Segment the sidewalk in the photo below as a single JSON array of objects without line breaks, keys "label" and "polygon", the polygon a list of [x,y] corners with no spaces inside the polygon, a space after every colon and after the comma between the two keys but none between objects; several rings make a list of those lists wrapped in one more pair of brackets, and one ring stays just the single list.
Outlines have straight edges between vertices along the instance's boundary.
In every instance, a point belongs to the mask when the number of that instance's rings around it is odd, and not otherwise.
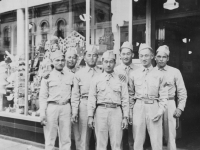
[{"label": "sidewalk", "polygon": [[[0,146],[0,150],[44,150],[41,148],[39,148],[31,145],[25,144],[20,143],[5,139],[0,138],[0,144],[1,142]],[[176,149],[179,150],[187,150],[185,149]],[[162,150],[166,150],[166,148],[165,148]],[[149,148],[148,150],[150,150]]]},{"label": "sidewalk", "polygon": [[0,138],[0,144],[1,142],[0,146],[0,150],[43,150],[42,148],[34,147],[35,146],[20,143],[5,139]]}]

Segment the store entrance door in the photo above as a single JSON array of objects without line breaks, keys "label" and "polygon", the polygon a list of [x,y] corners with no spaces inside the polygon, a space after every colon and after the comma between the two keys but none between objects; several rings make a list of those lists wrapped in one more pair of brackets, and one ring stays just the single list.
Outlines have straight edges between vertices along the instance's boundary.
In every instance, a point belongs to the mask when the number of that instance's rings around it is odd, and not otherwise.
[{"label": "store entrance door", "polygon": [[[158,28],[162,25],[165,29],[165,41],[157,41],[157,47],[164,44],[169,46],[170,52],[170,58],[168,64],[179,69],[183,76],[188,94],[187,105],[186,103],[186,108],[180,119],[182,123],[181,135],[178,135],[184,139],[195,143],[191,140],[194,140],[200,137],[200,127],[199,129],[200,123],[200,91],[200,68],[199,70],[200,62],[200,16],[193,16],[191,17],[186,17],[166,20],[157,22]],[[186,144],[186,142],[179,144]]]}]

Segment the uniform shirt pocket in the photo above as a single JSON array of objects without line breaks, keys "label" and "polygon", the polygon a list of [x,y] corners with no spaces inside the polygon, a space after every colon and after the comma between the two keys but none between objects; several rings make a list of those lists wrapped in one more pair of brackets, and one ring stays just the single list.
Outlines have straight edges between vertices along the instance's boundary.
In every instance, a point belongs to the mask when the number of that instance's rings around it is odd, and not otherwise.
[{"label": "uniform shirt pocket", "polygon": [[97,91],[98,92],[105,91],[106,87],[106,85],[101,85],[103,84],[99,85],[98,84]]},{"label": "uniform shirt pocket", "polygon": [[114,84],[112,88],[115,96],[117,97],[112,100],[117,100],[118,101],[119,100],[120,102],[121,98],[121,85],[119,84]]},{"label": "uniform shirt pocket", "polygon": [[57,93],[60,88],[59,87],[60,83],[55,81],[51,81],[50,83],[49,81],[49,92],[50,94]]},{"label": "uniform shirt pocket", "polygon": [[70,90],[71,91],[72,86],[72,84],[73,86],[72,81],[66,80],[64,82],[64,89],[66,90]]}]

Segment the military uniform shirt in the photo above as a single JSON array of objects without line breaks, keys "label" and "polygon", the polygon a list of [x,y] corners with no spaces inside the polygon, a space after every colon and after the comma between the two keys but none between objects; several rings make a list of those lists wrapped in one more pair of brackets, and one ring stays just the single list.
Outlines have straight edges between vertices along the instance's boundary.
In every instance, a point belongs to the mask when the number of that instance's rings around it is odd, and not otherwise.
[{"label": "military uniform shirt", "polygon": [[[131,72],[141,67],[136,65],[135,66],[132,62],[129,66],[126,66],[126,65],[122,63],[123,64],[121,64],[116,67],[115,68],[115,72],[118,74],[122,74],[126,76],[126,81],[128,84],[129,100],[130,101],[134,102],[134,90],[130,90],[133,89],[133,85],[131,81],[130,82],[129,77],[131,73]],[[133,103],[130,103],[129,108],[132,109],[133,107]]]},{"label": "military uniform shirt", "polygon": [[[163,74],[152,66],[151,65],[148,69],[143,67],[138,69],[134,71],[130,74],[130,79],[134,86],[134,88],[135,92],[134,99],[145,99],[143,98],[158,100],[159,102],[159,107],[164,111],[165,111],[167,103],[168,95],[168,91],[166,83],[166,81]],[[133,100],[130,102],[132,106],[135,102]]]},{"label": "military uniform shirt", "polygon": [[74,75],[72,73],[68,72],[60,71],[62,72],[55,70],[57,69],[53,69],[52,73],[51,71],[49,77],[46,79],[43,78],[41,82],[40,95],[39,93],[40,108],[42,111],[46,110],[47,105],[48,101],[54,101],[60,103],[69,101],[71,97],[71,91],[73,80]]},{"label": "military uniform shirt", "polygon": [[126,66],[126,65],[122,63],[123,64],[121,64],[116,67],[115,67],[114,71],[118,74],[122,74],[126,76],[127,80],[128,79],[130,74],[132,71],[137,69],[140,68],[139,66],[135,65],[132,63],[128,66]]},{"label": "military uniform shirt", "polygon": [[[91,83],[91,87],[90,89],[88,101],[88,116],[92,116],[94,115],[94,111],[96,108],[98,104],[102,104],[109,103],[117,104],[122,106],[123,113],[124,117],[128,117],[129,115],[129,98],[127,86],[127,83],[121,81],[116,73],[109,74],[105,72],[104,72],[98,76],[96,78],[95,77]],[[109,82],[108,80],[109,77]]]},{"label": "military uniform shirt", "polygon": [[97,66],[93,68],[91,68],[88,66],[84,67],[86,68],[81,68],[77,73],[76,71],[75,76],[73,82],[72,97],[71,101],[72,109],[72,113],[76,115],[77,113],[78,115],[78,108],[80,101],[80,99],[84,97],[88,97],[89,90],[90,86],[90,83],[93,77],[94,77],[102,72]]},{"label": "military uniform shirt", "polygon": [[75,67],[71,69],[69,69],[66,65],[63,69],[64,73],[66,70],[66,72],[70,72],[74,73],[78,71],[79,69],[79,67]]},{"label": "military uniform shirt", "polygon": [[167,81],[168,89],[168,94],[169,98],[173,98],[175,97],[175,93],[177,89],[178,104],[178,108],[182,110],[183,112],[186,104],[187,94],[187,93],[183,79],[183,78],[180,71],[177,69],[173,67],[166,65],[164,68],[160,69],[157,66],[156,68],[164,73],[165,77]]}]

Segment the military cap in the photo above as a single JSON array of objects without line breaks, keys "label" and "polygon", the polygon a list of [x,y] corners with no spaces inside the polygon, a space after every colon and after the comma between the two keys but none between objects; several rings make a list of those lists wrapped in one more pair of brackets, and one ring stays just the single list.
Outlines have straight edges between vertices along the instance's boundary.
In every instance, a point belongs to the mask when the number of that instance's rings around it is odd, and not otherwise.
[{"label": "military cap", "polygon": [[96,54],[98,54],[98,50],[96,46],[94,45],[90,45],[86,47],[85,53],[88,52]]},{"label": "military cap", "polygon": [[157,54],[159,52],[162,52],[169,56],[170,53],[169,48],[167,45],[162,45],[164,46],[160,46],[157,50]]},{"label": "military cap", "polygon": [[51,53],[51,59],[53,60],[61,56],[65,57],[65,55],[59,50],[56,51]]},{"label": "military cap", "polygon": [[75,48],[68,48],[65,54],[65,56],[68,56],[70,54],[78,56],[77,51]]},{"label": "military cap", "polygon": [[147,44],[146,43],[142,43],[139,48],[139,52],[143,50],[148,49],[153,53],[153,49]]},{"label": "military cap", "polygon": [[116,58],[114,53],[112,52],[114,51],[107,50],[107,51],[103,53],[102,58],[102,59],[109,58],[114,59],[115,61]]},{"label": "military cap", "polygon": [[131,43],[127,41],[123,43],[120,49],[121,51],[123,48],[127,48],[131,50],[132,51],[133,51],[133,47],[132,43]]}]

